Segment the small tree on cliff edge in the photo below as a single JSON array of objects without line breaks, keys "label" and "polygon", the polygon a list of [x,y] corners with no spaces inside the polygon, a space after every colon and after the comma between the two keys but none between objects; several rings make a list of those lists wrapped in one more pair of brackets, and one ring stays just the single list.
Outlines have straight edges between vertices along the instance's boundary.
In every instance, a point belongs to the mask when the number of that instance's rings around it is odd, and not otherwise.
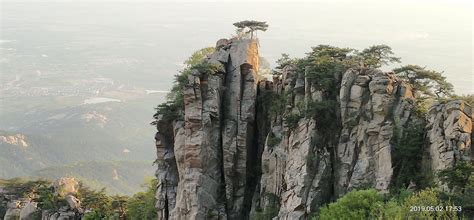
[{"label": "small tree on cliff edge", "polygon": [[233,24],[236,28],[237,26],[237,32],[242,33],[248,34],[249,33],[251,34],[251,38],[253,38],[254,34],[254,32],[259,31],[265,31],[267,30],[269,25],[264,21],[245,20],[243,21],[237,22]]},{"label": "small tree on cliff edge", "polygon": [[416,90],[420,91],[423,95],[427,96],[432,97],[436,95],[437,98],[448,97],[452,96],[453,92],[453,85],[446,81],[446,77],[443,76],[441,72],[438,72],[433,70],[429,70],[423,67],[416,65],[407,65],[393,70],[398,76],[408,81]]}]

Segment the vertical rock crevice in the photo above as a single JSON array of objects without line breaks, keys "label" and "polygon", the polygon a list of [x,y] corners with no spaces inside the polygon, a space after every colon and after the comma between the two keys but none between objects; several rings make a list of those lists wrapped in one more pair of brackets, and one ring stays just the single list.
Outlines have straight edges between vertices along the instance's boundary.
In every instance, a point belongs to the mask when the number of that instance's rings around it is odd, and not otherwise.
[{"label": "vertical rock crevice", "polygon": [[[392,74],[373,69],[352,69],[334,75],[337,94],[319,90],[316,82],[308,76],[307,69],[303,71],[294,65],[288,65],[283,68],[281,77],[275,77],[272,81],[260,80],[257,72],[259,64],[258,41],[251,39],[218,40],[215,52],[206,59],[207,63],[223,65],[218,71],[207,73],[193,70],[188,77],[184,90],[184,106],[182,119],[167,120],[159,117],[157,123],[156,145],[158,170],[157,208],[160,219],[247,219],[260,213],[269,213],[279,219],[307,219],[323,205],[355,189],[372,187],[386,194],[401,172],[396,160],[398,134],[414,123],[427,122],[425,129],[426,140],[423,162],[428,165],[423,171],[435,173],[447,168],[452,168],[460,161],[470,161],[472,157],[472,108],[459,100],[433,105],[425,119],[415,114],[415,89]],[[311,104],[333,102],[338,104],[331,110],[331,120],[322,121],[317,111],[310,113]]]},{"label": "vertical rock crevice", "polygon": [[[254,157],[256,150],[256,132],[255,113],[257,94],[257,85],[255,79],[258,66],[258,51],[257,42],[251,39],[236,40],[222,40],[218,42],[217,51],[210,56],[206,62],[213,64],[219,64],[224,66],[223,70],[212,73],[205,73],[194,70],[189,74],[184,90],[184,121],[165,121],[158,118],[157,149],[159,167],[157,171],[157,176],[160,183],[157,192],[157,208],[160,213],[160,219],[243,219],[249,214],[252,196],[251,189],[254,182],[249,172],[253,172],[258,158]],[[171,182],[173,194],[168,191]],[[165,157],[173,158],[165,161]],[[248,205],[243,203],[249,201]]]},{"label": "vertical rock crevice", "polygon": [[[429,109],[427,117],[426,134],[427,139],[426,148],[428,152],[423,159],[429,166],[429,170],[426,171],[434,173],[454,167],[459,163],[463,161],[472,161],[472,138],[473,116],[472,108],[463,101],[456,100],[443,103],[439,103],[434,105]],[[448,186],[439,181],[435,175],[435,182],[439,185],[446,191],[453,190],[448,188]]]}]

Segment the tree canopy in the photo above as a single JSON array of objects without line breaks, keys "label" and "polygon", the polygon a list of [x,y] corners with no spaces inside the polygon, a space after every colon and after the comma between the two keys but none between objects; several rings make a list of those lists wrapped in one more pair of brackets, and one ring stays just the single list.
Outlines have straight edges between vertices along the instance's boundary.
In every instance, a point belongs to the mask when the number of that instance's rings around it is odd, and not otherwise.
[{"label": "tree canopy", "polygon": [[399,57],[394,57],[393,54],[391,47],[388,46],[383,44],[381,45],[375,45],[365,49],[359,53],[358,52],[358,56],[361,58],[364,65],[369,68],[378,68],[384,65],[386,65],[390,63],[397,63],[401,62]]},{"label": "tree canopy", "polygon": [[[185,67],[176,75],[170,92],[167,96],[167,101],[159,105],[155,108],[156,112],[153,117],[157,120],[159,116],[162,116],[164,120],[170,121],[180,117],[180,112],[184,107],[184,98],[183,94],[185,86],[188,82],[188,77],[194,69],[198,71],[198,72],[208,74],[212,74],[216,72],[220,69],[220,66],[216,64],[212,64],[207,62],[206,58],[210,55],[215,51],[215,47],[206,47],[194,52],[184,63]],[[150,124],[156,125],[157,121],[155,120]]]},{"label": "tree canopy", "polygon": [[251,38],[253,38],[253,33],[257,31],[265,31],[267,30],[269,25],[265,21],[245,20],[244,21],[240,21],[233,24],[236,28],[237,26],[237,32],[246,33],[246,34],[250,33],[251,34]]},{"label": "tree canopy", "polygon": [[414,89],[419,91],[425,96],[435,96],[439,98],[444,97],[450,97],[453,92],[453,88],[452,84],[446,81],[446,77],[443,76],[441,72],[426,69],[426,67],[422,67],[417,65],[407,65],[393,70],[397,75],[403,79],[407,80],[412,86],[413,84]]}]

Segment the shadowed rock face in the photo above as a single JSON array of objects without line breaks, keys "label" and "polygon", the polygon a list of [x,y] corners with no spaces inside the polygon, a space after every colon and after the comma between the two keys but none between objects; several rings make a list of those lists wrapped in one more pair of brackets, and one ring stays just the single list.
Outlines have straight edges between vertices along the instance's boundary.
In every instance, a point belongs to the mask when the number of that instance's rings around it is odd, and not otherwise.
[{"label": "shadowed rock face", "polygon": [[[378,70],[350,70],[335,75],[339,92],[331,98],[338,102],[334,110],[333,128],[325,128],[313,117],[300,117],[292,127],[283,118],[289,114],[303,114],[300,104],[324,101],[329,98],[316,85],[294,66],[285,66],[282,75],[271,81],[258,81],[258,44],[256,40],[221,39],[217,42],[216,50],[208,59],[209,63],[222,65],[221,69],[213,74],[201,73],[195,70],[189,75],[184,91],[184,108],[181,119],[170,121],[158,118],[156,140],[159,185],[156,194],[158,219],[247,219],[255,212],[277,207],[279,219],[306,219],[322,205],[354,189],[362,187],[373,187],[382,192],[387,192],[396,175],[392,164],[396,129],[404,129],[409,123],[426,120],[414,113],[415,98],[412,87],[398,79],[392,73],[384,73]],[[432,172],[454,166],[457,161],[471,159],[472,112],[469,106],[458,100],[433,106],[426,119],[427,157],[423,159],[430,162]],[[279,114],[270,113],[273,97],[290,93]]]}]

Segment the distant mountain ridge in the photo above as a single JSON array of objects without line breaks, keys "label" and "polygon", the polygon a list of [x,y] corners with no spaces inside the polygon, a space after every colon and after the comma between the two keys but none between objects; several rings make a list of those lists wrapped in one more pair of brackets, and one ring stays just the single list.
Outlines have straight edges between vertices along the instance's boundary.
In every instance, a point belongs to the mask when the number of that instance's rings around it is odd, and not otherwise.
[{"label": "distant mountain ridge", "polygon": [[28,177],[34,179],[43,178],[53,180],[65,177],[73,177],[81,181],[86,185],[94,189],[98,190],[105,187],[108,194],[131,195],[142,190],[142,185],[146,182],[147,178],[153,178],[154,168],[151,162],[147,161],[91,161],[87,162],[80,162],[63,166],[58,166],[50,167],[36,171]]}]

